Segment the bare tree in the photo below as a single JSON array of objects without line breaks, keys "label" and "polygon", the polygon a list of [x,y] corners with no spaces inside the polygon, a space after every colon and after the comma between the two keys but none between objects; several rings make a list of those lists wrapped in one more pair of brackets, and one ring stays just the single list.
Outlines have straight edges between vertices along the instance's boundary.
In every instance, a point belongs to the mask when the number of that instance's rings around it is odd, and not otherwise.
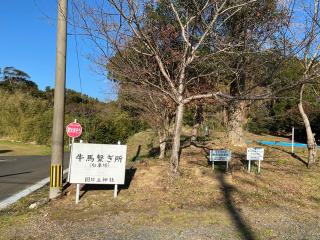
[{"label": "bare tree", "polygon": [[[107,1],[100,0],[91,5],[85,2],[76,6],[81,25],[82,33],[91,39],[101,53],[96,62],[105,69],[107,64],[113,65],[113,69],[117,69],[117,74],[131,84],[160,93],[173,101],[175,105],[175,124],[173,136],[173,145],[170,163],[173,173],[178,173],[180,154],[180,138],[185,107],[191,101],[213,98],[217,102],[222,102],[226,103],[242,101],[253,101],[275,97],[279,93],[298,86],[305,82],[305,79],[277,88],[272,92],[270,87],[274,86],[274,82],[268,78],[264,78],[257,82],[251,81],[246,87],[244,91],[240,91],[236,94],[230,94],[230,85],[235,79],[225,77],[229,71],[235,73],[233,69],[225,67],[225,57],[241,50],[244,44],[242,40],[233,41],[225,36],[226,25],[231,18],[242,9],[251,5],[257,0],[242,0],[232,1],[226,0],[176,1],[172,0],[154,1],[111,0]],[[261,49],[265,51],[263,55],[268,53],[268,46],[264,45]]]},{"label": "bare tree", "polygon": [[304,109],[303,102],[304,90],[307,85],[319,84],[320,70],[320,17],[319,13],[320,1],[318,0],[306,1],[291,1],[295,6],[292,12],[292,20],[289,25],[287,37],[291,42],[292,46],[299,50],[295,57],[299,59],[303,69],[299,86],[299,95],[298,108],[306,129],[308,152],[308,165],[309,167],[317,161],[317,147],[315,139],[308,116]]},{"label": "bare tree", "polygon": [[[235,46],[231,43],[226,43],[220,35],[220,31],[228,20],[243,7],[257,0],[246,0],[230,1],[226,0],[188,1],[182,2],[170,0],[154,2],[155,1],[108,0],[110,1],[101,1],[100,5],[95,8],[85,4],[81,5],[83,23],[82,27],[102,51],[106,60],[110,59],[110,51],[106,51],[102,44],[108,45],[112,50],[111,55],[122,54],[123,49],[128,48],[134,50],[137,55],[147,61],[155,62],[157,66],[156,74],[161,73],[155,81],[145,78],[135,79],[137,84],[142,84],[156,89],[172,99],[176,105],[175,128],[173,138],[173,146],[171,158],[171,165],[173,173],[178,173],[181,129],[185,105],[196,99],[211,98],[222,99],[229,95],[223,93],[215,80],[210,89],[199,92],[194,91],[196,85],[210,76],[212,80],[217,73],[217,69],[197,68],[201,62],[209,62],[219,54],[231,51]],[[157,10],[163,8],[162,14]]]},{"label": "bare tree", "polygon": [[155,130],[158,135],[160,152],[159,159],[164,159],[166,155],[166,151],[168,140],[170,133],[170,124],[174,116],[174,104],[172,100],[166,96],[158,92],[135,85],[127,83],[123,85],[120,84],[119,88],[120,101],[123,106],[130,109],[136,113],[142,121],[147,122],[149,126]]}]

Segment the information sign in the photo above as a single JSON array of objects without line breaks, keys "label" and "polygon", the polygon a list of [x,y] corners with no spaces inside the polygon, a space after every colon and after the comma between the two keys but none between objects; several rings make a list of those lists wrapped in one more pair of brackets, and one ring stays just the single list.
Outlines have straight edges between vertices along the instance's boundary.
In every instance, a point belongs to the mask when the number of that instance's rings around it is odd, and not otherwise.
[{"label": "information sign", "polygon": [[252,148],[247,148],[247,160],[252,161],[262,161],[264,158],[264,148],[260,147],[250,147]]},{"label": "information sign", "polygon": [[69,183],[86,184],[124,184],[125,178],[125,172],[127,145],[96,144],[78,143],[73,143],[69,169]]},{"label": "information sign", "polygon": [[229,150],[210,150],[210,161],[230,161],[231,159],[231,151]]}]

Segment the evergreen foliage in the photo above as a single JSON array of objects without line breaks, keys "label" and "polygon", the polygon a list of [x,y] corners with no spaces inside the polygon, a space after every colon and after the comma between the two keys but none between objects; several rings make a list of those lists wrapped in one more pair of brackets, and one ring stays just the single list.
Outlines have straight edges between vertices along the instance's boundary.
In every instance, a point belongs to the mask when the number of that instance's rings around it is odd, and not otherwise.
[{"label": "evergreen foliage", "polygon": [[[53,100],[54,90],[48,87],[43,91],[39,90],[37,86],[26,73],[22,75],[26,77],[17,77],[13,74],[10,75],[10,78],[5,75],[3,70],[2,79],[0,83],[0,138],[9,139],[25,142],[34,142],[40,144],[50,144],[52,131],[53,105]],[[90,97],[68,89],[66,92],[66,105],[65,126],[76,119],[83,126],[83,133],[81,137],[85,142],[96,143],[117,143],[118,140],[125,142],[128,137],[138,131],[142,128],[142,124],[135,122],[138,120],[129,117],[128,113],[121,109],[117,102],[104,103]],[[20,74],[21,70],[14,70],[10,69],[11,72]],[[68,144],[68,137],[65,135],[65,143]]]}]

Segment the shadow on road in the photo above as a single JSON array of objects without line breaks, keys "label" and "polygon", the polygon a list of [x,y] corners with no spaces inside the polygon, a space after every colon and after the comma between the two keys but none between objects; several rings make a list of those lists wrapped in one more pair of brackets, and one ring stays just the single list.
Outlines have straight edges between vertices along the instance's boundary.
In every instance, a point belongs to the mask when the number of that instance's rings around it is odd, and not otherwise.
[{"label": "shadow on road", "polygon": [[13,173],[11,174],[1,175],[0,178],[2,177],[6,177],[19,175],[31,173],[33,171],[24,171],[26,172]]},{"label": "shadow on road", "polygon": [[13,152],[13,150],[0,150],[0,154],[11,152]]},{"label": "shadow on road", "polygon": [[[86,184],[88,185],[84,185],[81,190],[83,191],[81,195],[80,194],[80,198],[85,195],[88,191],[95,190],[114,190],[114,185],[112,184]],[[135,174],[136,170],[136,168],[129,168],[131,169],[126,169],[125,178],[125,184],[123,185],[118,185],[118,193],[122,192],[121,191],[121,190],[128,189]]]},{"label": "shadow on road", "polygon": [[236,207],[234,201],[232,197],[232,192],[236,190],[233,186],[226,182],[225,176],[227,176],[225,174],[221,173],[219,173],[217,178],[221,186],[224,198],[224,203],[226,208],[229,213],[234,224],[238,230],[241,235],[241,238],[247,240],[255,240],[256,238],[254,232],[253,232],[248,224],[243,217],[240,212]]}]

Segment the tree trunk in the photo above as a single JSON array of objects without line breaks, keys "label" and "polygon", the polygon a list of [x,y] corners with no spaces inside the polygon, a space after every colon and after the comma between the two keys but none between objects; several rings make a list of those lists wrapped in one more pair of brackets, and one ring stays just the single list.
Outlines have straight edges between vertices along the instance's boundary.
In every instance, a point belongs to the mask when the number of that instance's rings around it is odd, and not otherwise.
[{"label": "tree trunk", "polygon": [[166,151],[167,135],[165,130],[161,131],[160,129],[158,132],[159,138],[160,148],[160,152],[159,159],[164,159],[165,157]]},{"label": "tree trunk", "polygon": [[243,125],[245,117],[245,102],[241,101],[237,101],[232,103],[231,103],[228,110],[228,138],[230,143],[235,146],[245,146],[245,141],[244,136]]},{"label": "tree trunk", "polygon": [[200,125],[201,124],[197,123],[193,125],[192,132],[191,141],[195,142],[196,141],[197,141],[198,136],[198,132]]},{"label": "tree trunk", "polygon": [[179,173],[178,171],[180,156],[180,144],[181,132],[183,121],[184,108],[184,104],[183,103],[179,103],[176,110],[175,127],[174,131],[173,142],[171,158],[171,169],[174,174],[178,174]]},{"label": "tree trunk", "polygon": [[196,111],[194,117],[194,125],[193,125],[191,141],[197,141],[199,131],[199,127],[200,127],[203,121],[203,109],[202,105],[197,105],[196,107]]},{"label": "tree trunk", "polygon": [[298,106],[299,111],[304,123],[307,137],[308,155],[308,167],[310,167],[316,162],[317,156],[317,147],[316,143],[308,117],[305,112],[303,106],[303,96],[304,84],[303,84],[300,89],[300,100]]},{"label": "tree trunk", "polygon": [[[228,108],[228,139],[231,144],[235,146],[245,146],[244,134],[243,129],[244,124],[245,116],[246,103],[244,101],[240,101],[234,100],[236,101],[231,102]],[[240,58],[236,59],[234,65],[235,70],[238,71],[238,75],[234,76],[235,77],[234,81],[230,84],[230,94],[233,96],[239,96],[245,91],[246,87],[246,82],[245,63],[246,61],[245,56],[240,56]]]}]

